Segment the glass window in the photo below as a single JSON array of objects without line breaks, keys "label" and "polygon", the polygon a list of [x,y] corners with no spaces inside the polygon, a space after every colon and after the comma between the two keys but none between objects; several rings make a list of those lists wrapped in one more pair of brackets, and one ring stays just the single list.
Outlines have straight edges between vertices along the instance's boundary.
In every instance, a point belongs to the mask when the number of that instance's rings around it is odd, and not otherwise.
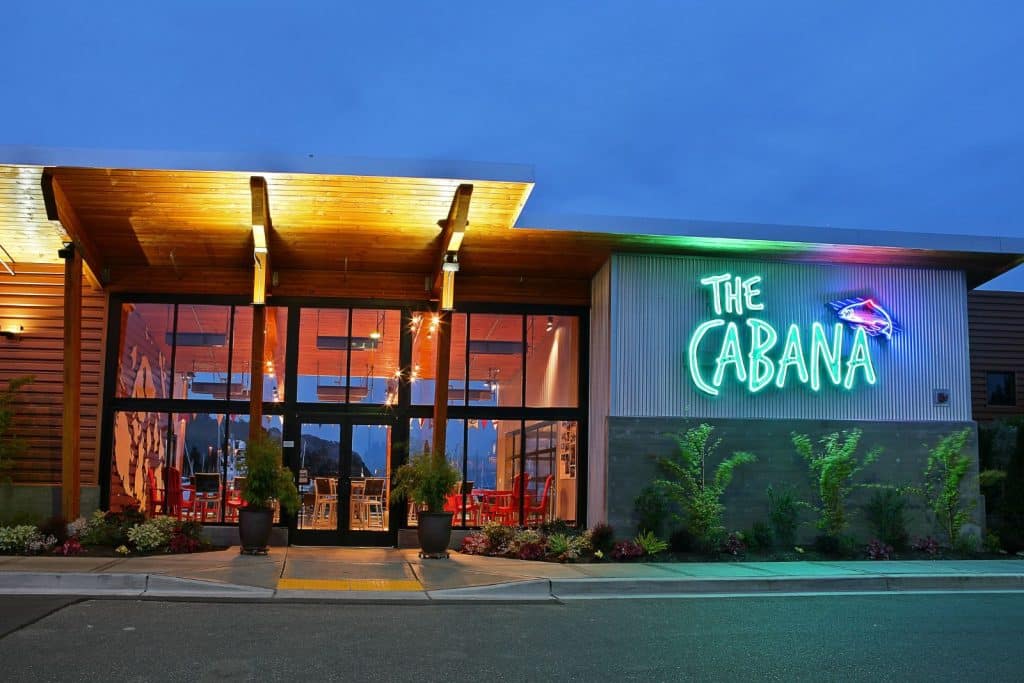
[{"label": "glass window", "polygon": [[[266,317],[263,377],[263,402],[277,403],[285,400],[283,395],[285,384],[284,375],[288,309],[283,307],[266,307]],[[251,388],[251,357],[253,312],[251,306],[237,306],[235,310],[232,351],[231,374],[233,383],[241,383],[244,392]]]},{"label": "glass window", "polygon": [[298,367],[298,393],[297,400],[301,402],[342,403],[346,401],[348,369],[349,309],[322,308],[318,309],[302,309],[300,316]]},{"label": "glass window", "polygon": [[353,309],[352,320],[349,403],[389,404],[397,402],[398,388],[397,376],[400,371],[399,353],[400,343],[401,316],[399,310],[379,310]]},{"label": "glass window", "polygon": [[228,388],[228,364],[229,338],[232,308],[228,306],[212,306],[192,304],[179,304],[178,310],[177,329],[173,337],[175,344],[174,398],[222,399],[230,398],[240,400],[248,399],[248,393],[236,377]]},{"label": "glass window", "polygon": [[351,468],[349,510],[349,529],[356,531],[383,531],[390,528],[390,477],[391,427],[387,425],[371,424],[354,424],[351,428]]},{"label": "glass window", "polygon": [[224,522],[224,480],[225,464],[230,462],[234,466],[239,427],[230,425],[230,439],[225,443],[230,418],[224,414],[198,413],[178,413],[173,416],[173,433],[171,462],[172,474],[181,477],[181,511],[184,518],[210,523]]},{"label": "glass window", "polygon": [[993,406],[1016,406],[1015,372],[988,372],[986,377],[987,393],[987,404]]},{"label": "glass window", "polygon": [[524,517],[527,525],[537,525],[557,519],[575,523],[576,519],[577,438],[579,425],[574,421],[527,421],[523,462],[523,468],[526,474],[527,494],[524,503]]},{"label": "glass window", "polygon": [[164,458],[167,446],[167,413],[138,411],[119,411],[114,413],[113,436],[113,451],[110,472],[110,493],[109,510],[121,511],[131,508],[135,508],[149,515],[161,512],[164,487]]},{"label": "glass window", "polygon": [[542,315],[527,317],[526,405],[530,407],[574,407],[578,406],[579,320],[576,316]]},{"label": "glass window", "polygon": [[[436,341],[438,328],[445,320],[433,312],[413,312],[410,324],[410,330],[413,338],[412,353],[412,364],[410,370],[412,405],[430,405],[434,404],[437,349]],[[447,319],[450,325],[451,344],[449,370],[449,405],[465,405],[465,377],[467,316],[463,313],[452,313]]]},{"label": "glass window", "polygon": [[298,529],[323,530],[337,530],[338,485],[340,470],[341,440],[341,427],[337,424],[302,424],[301,429],[299,455],[299,485],[301,505],[297,518]]},{"label": "glass window", "polygon": [[172,337],[174,318],[174,304],[133,304],[127,303],[122,305],[118,381],[116,392],[117,397],[148,398],[168,398],[170,389]]},{"label": "glass window", "polygon": [[470,314],[470,332],[468,345],[469,357],[468,404],[472,406],[522,406],[523,372],[523,317],[519,315],[484,314]]}]

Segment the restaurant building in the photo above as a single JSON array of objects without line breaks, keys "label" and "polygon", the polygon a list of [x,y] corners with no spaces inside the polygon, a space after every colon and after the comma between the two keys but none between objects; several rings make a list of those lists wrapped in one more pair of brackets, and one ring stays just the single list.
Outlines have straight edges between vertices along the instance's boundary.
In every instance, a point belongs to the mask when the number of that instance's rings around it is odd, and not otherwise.
[{"label": "restaurant building", "polygon": [[764,488],[807,480],[790,442],[792,431],[818,437],[842,429],[862,428],[865,446],[885,448],[871,476],[880,481],[910,481],[922,471],[927,444],[957,428],[973,427],[967,310],[968,291],[1020,263],[1024,240],[615,218],[519,219],[534,184],[528,167],[164,155],[5,148],[0,155],[0,381],[30,373],[34,380],[18,393],[15,430],[27,443],[0,506],[43,514],[137,507],[152,514],[170,510],[215,526],[235,523],[245,476],[245,446],[260,430],[278,441],[303,495],[299,513],[279,519],[294,544],[394,544],[399,529],[415,524],[415,510],[390,497],[390,475],[413,451],[441,448],[462,473],[463,484],[448,498],[457,525],[610,522],[626,530],[634,524],[634,498],[656,476],[656,459],[674,446],[668,434],[705,421],[715,426],[724,451],[752,450],[759,462],[738,471],[727,521],[738,528],[764,516]]}]

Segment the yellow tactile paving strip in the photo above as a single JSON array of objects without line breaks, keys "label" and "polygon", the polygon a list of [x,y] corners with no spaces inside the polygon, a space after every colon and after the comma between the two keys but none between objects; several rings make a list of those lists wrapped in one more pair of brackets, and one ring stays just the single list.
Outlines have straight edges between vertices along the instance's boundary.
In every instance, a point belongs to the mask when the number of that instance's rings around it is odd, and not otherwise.
[{"label": "yellow tactile paving strip", "polygon": [[420,591],[424,589],[417,580],[401,579],[348,579],[340,580],[280,578],[277,584],[277,590],[344,591]]}]

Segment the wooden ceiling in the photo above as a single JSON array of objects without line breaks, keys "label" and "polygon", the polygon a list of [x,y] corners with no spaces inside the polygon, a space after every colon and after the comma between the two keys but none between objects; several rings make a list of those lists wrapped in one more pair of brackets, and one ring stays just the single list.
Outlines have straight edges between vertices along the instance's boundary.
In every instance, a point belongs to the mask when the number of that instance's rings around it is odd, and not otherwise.
[{"label": "wooden ceiling", "polygon": [[[41,186],[42,166],[0,166],[0,244],[15,263],[27,263],[51,264],[60,262],[57,253],[67,239],[67,235],[58,221],[49,221],[42,197]],[[9,260],[4,252],[0,250],[0,259]],[[7,273],[1,267],[0,273]]]},{"label": "wooden ceiling", "polygon": [[[296,173],[265,173],[272,226],[268,235],[271,269],[277,281],[270,295],[367,299],[426,300],[431,296],[424,280],[436,274],[440,258],[442,231],[437,222],[446,218],[458,185],[473,184],[465,241],[459,253],[460,269],[456,282],[456,301],[589,304],[590,279],[613,252],[733,256],[820,262],[894,264],[927,267],[964,267],[973,286],[1015,265],[1011,255],[852,245],[837,246],[756,238],[739,239],[569,231],[514,226],[533,186],[530,182]],[[105,287],[111,291],[251,295],[253,254],[250,174],[239,171],[192,171],[49,167],[45,171],[54,182],[54,204],[71,218],[64,226],[84,244],[87,262],[93,262]],[[57,263],[56,251],[68,236],[59,222],[47,219],[42,166],[0,166],[0,243],[16,262]]]}]

